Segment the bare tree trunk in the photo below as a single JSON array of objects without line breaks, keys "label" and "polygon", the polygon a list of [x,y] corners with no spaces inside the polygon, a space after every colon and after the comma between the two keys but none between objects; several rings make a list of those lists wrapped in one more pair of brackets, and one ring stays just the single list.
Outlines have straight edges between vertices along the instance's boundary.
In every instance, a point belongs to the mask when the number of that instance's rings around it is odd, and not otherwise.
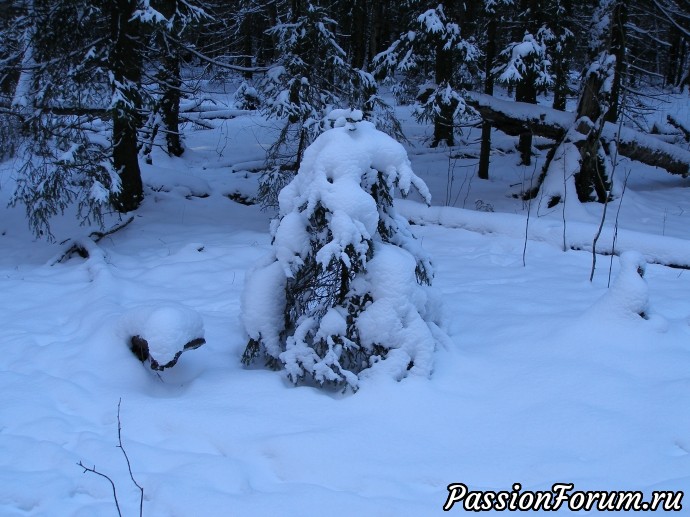
[{"label": "bare tree trunk", "polygon": [[[516,101],[520,102],[524,102],[532,104],[536,104],[536,99],[537,93],[534,84],[527,80],[517,83],[516,88]],[[532,145],[532,132],[525,132],[519,135],[518,150],[520,154],[522,165],[531,165]]]},{"label": "bare tree trunk", "polygon": [[165,56],[163,65],[165,69],[165,81],[161,103],[162,117],[166,132],[166,145],[168,154],[174,156],[181,156],[184,151],[180,136],[179,124],[181,79],[180,74],[180,61],[178,49],[170,47],[169,43],[169,53]]},{"label": "bare tree trunk", "polygon": [[[452,102],[448,104],[444,102],[440,104],[440,111],[434,116],[434,135],[431,147],[438,147],[443,141],[449,147],[454,145],[454,124],[453,115],[455,107]],[[440,40],[437,44],[435,68],[435,74],[436,84],[439,86],[449,83],[452,75],[452,59],[449,51],[444,48],[444,43]]]},{"label": "bare tree trunk", "polygon": [[[491,71],[494,65],[494,61],[496,53],[496,39],[497,25],[495,13],[488,13],[489,18],[487,26],[487,41],[485,53],[485,71],[486,77],[484,87],[484,94],[493,95],[494,85],[494,79]],[[483,120],[482,125],[481,142],[478,173],[479,179],[489,179],[490,154],[491,146],[491,131],[492,127],[490,122]]]},{"label": "bare tree trunk", "polygon": [[34,57],[33,38],[35,30],[35,19],[34,4],[33,0],[26,0],[22,6],[26,16],[29,21],[24,28],[20,44],[22,52],[21,68],[11,103],[12,107],[20,111],[31,110],[34,103],[33,99],[35,86],[34,69]]},{"label": "bare tree trunk", "polygon": [[143,185],[138,160],[137,131],[140,124],[141,99],[138,90],[141,80],[141,59],[139,53],[139,30],[136,22],[131,19],[137,4],[135,0],[114,0],[112,4],[110,13],[112,48],[109,65],[114,79],[114,100],[112,111],[113,135],[113,165],[120,177],[121,189],[113,200],[114,207],[120,212],[127,212],[137,209],[143,200]]},{"label": "bare tree trunk", "polygon": [[616,57],[616,65],[610,97],[610,105],[605,117],[606,121],[614,123],[618,120],[619,113],[621,108],[620,102],[622,83],[627,66],[626,57],[626,31],[625,26],[627,22],[627,10],[626,1],[622,0],[618,0],[613,9],[611,24],[610,28],[611,36],[610,53]]},{"label": "bare tree trunk", "polygon": [[[167,37],[167,32],[163,31],[159,36],[161,51],[161,67],[158,76],[162,93],[160,105],[163,123],[165,128],[166,145],[168,154],[174,156],[182,156],[184,148],[181,142],[179,127],[180,97],[181,84],[179,47]],[[160,12],[168,19],[172,19],[178,7],[178,0],[165,0],[159,7]]]}]

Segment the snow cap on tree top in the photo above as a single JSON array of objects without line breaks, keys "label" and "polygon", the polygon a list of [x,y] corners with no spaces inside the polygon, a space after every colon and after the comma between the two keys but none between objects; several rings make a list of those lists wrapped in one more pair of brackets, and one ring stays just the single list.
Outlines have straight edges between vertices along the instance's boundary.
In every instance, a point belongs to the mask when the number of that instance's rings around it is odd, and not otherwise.
[{"label": "snow cap on tree top", "polygon": [[[319,136],[306,151],[297,176],[279,194],[280,215],[284,215],[307,203],[312,206],[319,202],[334,210],[340,208],[328,204],[342,201],[342,209],[348,211],[356,206],[355,199],[365,176],[375,171],[382,173],[389,188],[397,187],[403,195],[407,195],[413,186],[426,202],[430,203],[431,195],[426,185],[413,171],[405,149],[401,144],[386,134],[378,131],[372,123],[358,119],[362,112],[358,110],[336,110],[325,118],[334,121],[335,127]],[[378,220],[378,214],[372,204],[372,225]]]},{"label": "snow cap on tree top", "polygon": [[346,127],[350,130],[355,130],[356,128],[354,124],[363,120],[363,111],[356,109],[334,109],[327,114],[324,118],[324,126],[327,128]]}]

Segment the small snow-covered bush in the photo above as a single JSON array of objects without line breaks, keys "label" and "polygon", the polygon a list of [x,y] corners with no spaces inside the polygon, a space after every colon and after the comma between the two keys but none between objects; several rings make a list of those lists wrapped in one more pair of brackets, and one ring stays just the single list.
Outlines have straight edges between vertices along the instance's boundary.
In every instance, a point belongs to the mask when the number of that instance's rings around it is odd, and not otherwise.
[{"label": "small snow-covered bush", "polygon": [[429,287],[432,277],[431,263],[410,231],[407,221],[397,215],[393,207],[393,192],[397,187],[404,196],[414,187],[428,202],[431,196],[424,182],[414,174],[403,146],[362,119],[357,111],[332,117],[335,127],[321,134],[306,151],[297,175],[279,194],[280,215],[272,224],[272,252],[248,274],[242,299],[242,318],[249,340],[243,358],[246,365],[262,354],[270,366],[285,369],[293,383],[312,380],[319,384],[333,384],[357,389],[360,378],[380,372],[397,380],[411,374],[428,376],[432,368],[432,355],[438,340],[444,337],[438,326],[439,306]]},{"label": "small snow-covered bush", "polygon": [[202,317],[194,310],[177,303],[169,302],[165,302],[154,305],[139,307],[127,311],[120,319],[120,332],[127,341],[130,348],[137,358],[143,362],[148,361],[152,370],[160,371],[175,366],[182,353],[199,347],[205,343]]},{"label": "small snow-covered bush", "polygon": [[259,95],[255,87],[251,86],[247,82],[243,82],[234,94],[235,105],[237,108],[247,110],[254,110],[259,109],[261,103]]}]

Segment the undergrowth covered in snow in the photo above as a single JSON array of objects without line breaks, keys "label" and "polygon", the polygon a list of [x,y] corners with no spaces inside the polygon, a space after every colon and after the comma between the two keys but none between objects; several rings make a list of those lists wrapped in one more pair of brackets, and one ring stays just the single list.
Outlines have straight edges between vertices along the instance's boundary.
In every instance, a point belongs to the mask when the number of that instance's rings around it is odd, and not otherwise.
[{"label": "undergrowth covered in snow", "polygon": [[[322,184],[320,202],[332,210],[331,224],[341,224],[324,247],[305,252],[304,227],[318,201],[298,177],[284,198],[273,245],[268,228],[273,214],[236,202],[256,195],[255,163],[262,161],[272,137],[264,120],[248,113],[200,132],[187,128],[184,158],[174,160],[154,150],[152,165],[143,165],[147,198],[130,225],[87,246],[89,256],[56,261],[72,242],[89,242],[89,228],[80,228],[68,214],[54,222],[55,243],[33,240],[19,209],[4,207],[13,185],[13,161],[5,162],[0,173],[0,344],[0,515],[114,516],[111,486],[76,465],[94,466],[114,480],[124,515],[137,514],[140,494],[131,481],[118,444],[117,404],[121,398],[122,436],[136,479],[145,488],[144,515],[441,515],[449,483],[464,483],[473,490],[509,490],[518,481],[525,490],[549,490],[555,482],[573,482],[576,490],[642,490],[648,500],[653,490],[686,490],[690,481],[690,275],[663,263],[688,267],[688,180],[622,159],[617,165],[628,182],[624,195],[611,202],[598,248],[624,256],[599,255],[593,282],[591,244],[602,214],[602,205],[588,204],[564,218],[562,204],[550,210],[537,199],[528,203],[511,196],[528,185],[534,169],[518,166],[513,140],[495,133],[490,182],[474,179],[477,149],[473,145],[431,150],[424,146],[429,129],[406,121],[411,168],[443,206],[426,207],[419,197],[394,203],[397,224],[413,219],[418,252],[434,257],[435,285],[444,307],[448,336],[434,352],[432,375],[410,375],[399,381],[381,375],[368,378],[355,394],[325,391],[313,386],[293,387],[286,375],[242,365],[247,321],[239,319],[242,296],[253,284],[274,286],[274,291],[244,298],[244,311],[253,313],[256,327],[283,325],[278,299],[308,252],[326,264],[352,243],[351,261],[369,253],[362,242],[372,240],[373,252],[361,277],[372,297],[370,321],[359,330],[371,344],[393,335],[403,342],[413,335],[400,326],[394,334],[384,332],[406,309],[423,307],[414,273],[416,252],[375,237],[382,214],[364,194],[344,194],[329,186],[341,181],[361,189],[361,174],[327,167],[327,140],[349,141],[347,129],[329,129],[319,153],[314,152],[305,171]],[[202,331],[207,345],[181,356],[175,367],[155,373],[130,352],[127,337],[135,331],[161,337],[182,320],[152,317],[165,307],[189,317],[174,335],[174,349]],[[321,324],[331,334],[342,325],[342,312],[325,312]],[[421,184],[407,169],[398,176],[400,188]],[[687,102],[669,107],[687,118]],[[365,161],[361,170],[382,169],[381,164]],[[373,310],[378,300],[397,306]],[[415,323],[423,335],[427,319]],[[161,344],[159,354],[174,353]],[[489,206],[494,212],[469,209]]]}]

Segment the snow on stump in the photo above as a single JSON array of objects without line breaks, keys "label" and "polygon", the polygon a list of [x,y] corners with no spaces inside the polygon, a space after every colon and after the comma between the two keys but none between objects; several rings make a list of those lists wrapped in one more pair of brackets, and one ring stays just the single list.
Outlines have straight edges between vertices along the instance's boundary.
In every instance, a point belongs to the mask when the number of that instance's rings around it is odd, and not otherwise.
[{"label": "snow on stump", "polygon": [[273,240],[271,253],[247,275],[242,301],[242,320],[249,340],[242,359],[246,365],[262,355],[270,367],[284,368],[290,380],[357,389],[361,378],[382,374],[399,380],[408,375],[429,376],[432,369],[432,355],[437,344],[447,338],[439,328],[440,304],[430,285],[433,274],[430,260],[410,231],[408,223],[393,209],[393,195],[396,188],[405,196],[413,187],[429,202],[430,194],[424,182],[415,175],[402,145],[360,118],[357,110],[347,115],[339,111],[333,119],[335,127],[321,134],[306,151],[297,175],[279,194],[279,216],[271,225]]},{"label": "snow on stump", "polygon": [[133,309],[124,314],[121,319],[121,328],[131,350],[142,362],[149,361],[151,369],[158,371],[173,367],[183,352],[197,348],[205,343],[202,317],[197,312],[180,304],[168,302],[160,304]]},{"label": "snow on stump", "polygon": [[635,251],[626,251],[620,255],[620,270],[609,290],[595,303],[591,310],[598,314],[605,314],[609,317],[616,316],[627,318],[648,318],[649,304],[649,291],[644,275],[647,263],[643,255]]}]

